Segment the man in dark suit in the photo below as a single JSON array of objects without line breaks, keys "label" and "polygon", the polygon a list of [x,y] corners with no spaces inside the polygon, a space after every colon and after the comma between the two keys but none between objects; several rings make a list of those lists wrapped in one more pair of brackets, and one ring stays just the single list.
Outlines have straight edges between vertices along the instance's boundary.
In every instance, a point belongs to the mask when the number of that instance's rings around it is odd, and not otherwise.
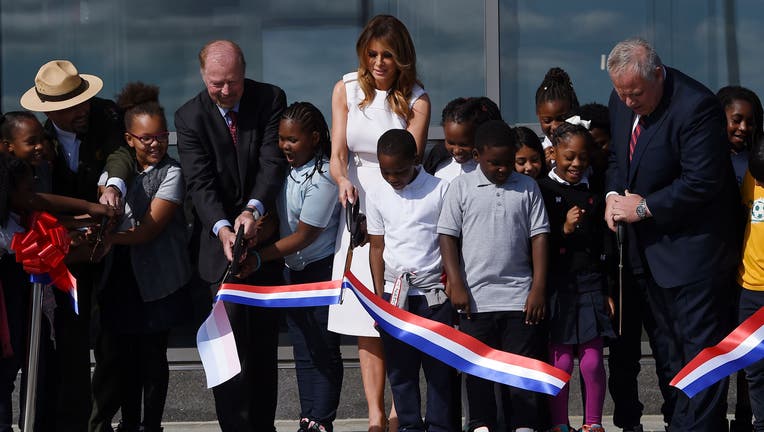
[{"label": "man in dark suit", "polygon": [[[195,239],[198,243],[198,270],[200,276],[215,292],[231,258],[236,231],[243,225],[250,243],[262,244],[271,241],[255,228],[255,220],[274,208],[275,198],[283,182],[287,162],[278,147],[278,127],[281,113],[286,106],[285,93],[276,86],[245,79],[245,62],[241,49],[232,41],[209,42],[199,53],[201,73],[206,89],[181,107],[175,115],[179,155],[195,215]],[[241,363],[241,374],[213,389],[219,423],[223,431],[273,431],[277,396],[277,378],[276,373],[278,321],[275,310],[238,305],[226,304]],[[264,285],[281,283],[281,266],[275,263],[266,263],[245,282]]]},{"label": "man in dark suit", "polygon": [[[112,101],[94,96],[103,88],[102,80],[94,75],[80,74],[71,62],[64,60],[54,60],[43,65],[35,78],[35,85],[21,97],[21,105],[32,111],[43,112],[48,118],[43,128],[53,138],[55,151],[52,172],[52,193],[93,201],[98,198],[98,180],[104,171],[123,179],[131,175],[130,157],[124,138],[124,123],[116,105]],[[46,411],[46,416],[38,415],[37,421],[54,423],[56,431],[83,431],[87,429],[91,408],[90,366],[91,304],[94,285],[100,273],[100,264],[83,263],[68,266],[78,281],[79,316],[73,312],[69,296],[57,290],[52,290],[56,302],[54,325],[56,344],[55,353],[49,356],[43,355],[48,377],[44,379],[45,409],[38,407],[38,413]],[[48,403],[56,403],[55,413],[49,411]],[[113,157],[114,153],[124,153],[127,159]]]},{"label": "man in dark suit", "polygon": [[[619,43],[611,52],[608,61],[608,71],[614,86],[609,105],[613,145],[607,175],[608,196],[605,218],[610,228],[615,230],[618,222],[626,225],[628,261],[631,272],[638,284],[644,286],[650,308],[656,321],[656,333],[663,336],[656,346],[665,347],[654,352],[658,367],[666,367],[671,377],[704,348],[716,344],[726,333],[726,307],[730,293],[724,292],[737,261],[737,251],[734,246],[733,211],[737,193],[723,128],[724,115],[714,95],[700,83],[676,70],[663,65],[652,47],[643,39],[631,39]],[[670,425],[670,431],[725,431],[727,381],[723,380],[690,399],[683,394],[678,394]]]}]

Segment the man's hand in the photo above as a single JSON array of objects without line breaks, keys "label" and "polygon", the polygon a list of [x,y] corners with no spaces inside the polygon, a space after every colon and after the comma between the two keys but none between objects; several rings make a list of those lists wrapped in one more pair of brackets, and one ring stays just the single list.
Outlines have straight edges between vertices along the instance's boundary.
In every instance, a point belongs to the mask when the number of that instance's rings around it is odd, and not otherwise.
[{"label": "man's hand", "polygon": [[104,188],[103,192],[99,198],[99,203],[105,205],[120,209],[123,207],[123,203],[121,193],[117,187],[112,186],[108,186]]},{"label": "man's hand", "polygon": [[616,232],[617,228],[615,218],[613,213],[615,202],[620,195],[614,193],[609,195],[606,199],[605,220],[608,226],[611,231]]},{"label": "man's hand", "polygon": [[467,316],[467,320],[471,318],[470,313],[470,300],[463,282],[460,277],[458,281],[453,281],[447,278],[445,290],[454,309],[459,310]]},{"label": "man's hand", "polygon": [[233,246],[236,239],[236,235],[229,226],[223,226],[218,232],[218,237],[221,242],[223,249],[224,254],[229,262],[231,262],[233,258]]},{"label": "man's hand", "polygon": [[637,194],[631,194],[627,190],[625,196],[614,196],[612,214],[612,220],[615,222],[633,223],[641,220],[636,211],[637,206],[643,198],[643,197]]},{"label": "man's hand", "polygon": [[244,226],[244,239],[247,240],[247,243],[250,247],[255,245],[257,241],[257,229],[256,220],[253,213],[249,211],[243,211],[236,219],[234,223],[234,232],[238,232],[240,226]]}]

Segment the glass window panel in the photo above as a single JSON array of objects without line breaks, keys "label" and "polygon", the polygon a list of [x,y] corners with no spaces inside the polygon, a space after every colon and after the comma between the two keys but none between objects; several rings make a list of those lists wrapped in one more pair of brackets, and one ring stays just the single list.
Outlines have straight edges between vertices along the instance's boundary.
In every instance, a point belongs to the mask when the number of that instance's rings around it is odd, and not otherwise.
[{"label": "glass window panel", "polygon": [[[615,42],[621,38],[618,34],[631,35],[640,34],[645,28],[647,9],[644,2],[605,2],[594,0],[584,0],[574,3],[559,1],[500,1],[501,97],[501,107],[504,118],[511,123],[537,123],[535,112],[535,93],[549,68],[557,66],[562,67],[570,76],[580,102],[585,103],[594,101],[606,104],[611,90],[609,78],[602,66],[602,56],[607,55]],[[619,29],[619,34],[614,33],[613,29]]]},{"label": "glass window panel", "polygon": [[[507,121],[536,124],[534,93],[549,67],[559,66],[569,72],[581,104],[594,101],[606,104],[612,87],[606,72],[602,69],[604,57],[618,41],[633,36],[642,36],[652,42],[664,62],[699,80],[713,91],[725,85],[738,82],[761,95],[764,90],[764,79],[759,72],[764,65],[759,46],[764,37],[764,30],[760,24],[764,15],[764,4],[755,0],[693,0],[614,2],[584,0],[574,3],[558,0],[535,2],[526,0],[500,1],[501,83],[502,111]],[[724,14],[729,6],[732,14]]]},{"label": "glass window panel", "polygon": [[284,87],[289,101],[309,101],[319,106],[330,121],[331,86],[344,74],[357,68],[354,43],[367,20],[378,12],[397,15],[408,26],[417,47],[419,74],[433,101],[433,123],[438,124],[440,109],[452,98],[465,95],[481,95],[485,93],[484,12],[482,2],[474,4],[454,0],[406,2],[376,1],[346,2],[290,0],[276,2],[228,0],[213,2],[174,0],[159,2],[140,0],[129,2],[114,0],[1,0],[0,5],[0,43],[2,47],[2,107],[4,111],[20,108],[18,101],[21,94],[33,85],[33,78],[42,63],[53,58],[71,59],[81,72],[96,74],[105,81],[101,97],[113,98],[126,82],[138,80],[158,85],[161,90],[161,100],[170,115],[183,103],[203,88],[198,72],[197,54],[203,43],[216,38],[234,39],[241,45],[247,59],[247,76]]},{"label": "glass window panel", "polygon": [[439,127],[442,110],[449,101],[457,97],[485,95],[485,12],[484,2],[451,0],[421,0],[416,2],[408,1],[376,1],[372,3],[373,14],[386,13],[394,15],[406,24],[416,46],[418,61],[418,72],[422,81],[430,96],[432,105],[431,136],[434,129],[440,131]]}]

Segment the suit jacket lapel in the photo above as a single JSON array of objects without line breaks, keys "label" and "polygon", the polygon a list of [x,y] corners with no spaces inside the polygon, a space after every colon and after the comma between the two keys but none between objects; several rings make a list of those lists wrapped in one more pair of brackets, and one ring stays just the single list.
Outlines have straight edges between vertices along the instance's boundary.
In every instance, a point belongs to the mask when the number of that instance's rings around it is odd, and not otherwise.
[{"label": "suit jacket lapel", "polygon": [[673,78],[670,71],[667,68],[662,98],[655,110],[649,117],[645,119],[646,125],[638,138],[633,156],[629,167],[627,183],[631,185],[636,174],[636,171],[647,148],[652,145],[652,141],[668,114],[667,106],[670,102],[673,90]]}]

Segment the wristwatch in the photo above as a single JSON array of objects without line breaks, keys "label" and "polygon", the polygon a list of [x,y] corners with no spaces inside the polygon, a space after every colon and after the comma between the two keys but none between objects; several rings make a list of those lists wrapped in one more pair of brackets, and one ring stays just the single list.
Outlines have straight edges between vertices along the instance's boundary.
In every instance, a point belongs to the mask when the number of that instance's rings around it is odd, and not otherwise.
[{"label": "wristwatch", "polygon": [[640,220],[644,220],[647,216],[647,210],[646,201],[645,199],[641,199],[637,205],[636,210],[636,214],[639,218]]}]

